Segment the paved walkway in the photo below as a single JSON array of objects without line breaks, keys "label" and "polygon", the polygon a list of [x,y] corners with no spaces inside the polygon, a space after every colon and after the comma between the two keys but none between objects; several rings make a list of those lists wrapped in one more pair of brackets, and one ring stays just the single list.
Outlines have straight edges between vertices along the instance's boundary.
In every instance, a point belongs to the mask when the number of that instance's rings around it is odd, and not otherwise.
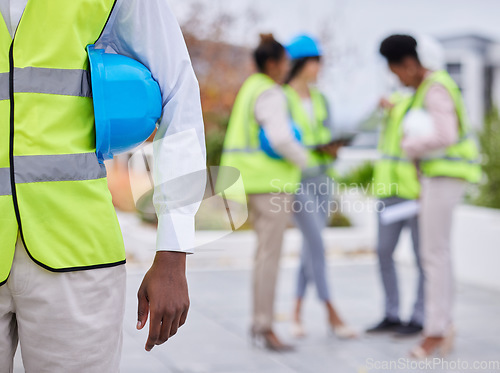
[{"label": "paved walkway", "polygon": [[[297,348],[296,352],[284,354],[271,353],[252,347],[248,337],[250,299],[251,262],[253,239],[248,233],[237,233],[200,248],[198,254],[189,257],[188,272],[192,304],[187,323],[172,340],[148,353],[143,350],[148,332],[135,330],[136,316],[136,292],[154,252],[144,249],[154,243],[154,231],[147,227],[135,225],[122,216],[122,226],[131,257],[128,269],[128,284],[122,373],[245,373],[249,372],[270,373],[301,373],[400,372],[429,371],[396,366],[392,369],[373,369],[390,363],[411,364],[403,358],[418,339],[397,340],[389,336],[373,337],[364,336],[354,341],[340,341],[328,332],[324,309],[317,301],[313,289],[308,293],[304,317],[309,336],[299,341],[293,341],[289,332],[297,261],[296,251],[286,249],[283,261],[276,307],[277,330],[284,339],[294,342]],[[328,272],[333,289],[334,298],[340,312],[350,325],[361,330],[379,320],[381,316],[382,298],[374,255],[361,250],[345,255],[333,250],[329,252]],[[500,292],[465,284],[458,284],[456,319],[458,333],[456,351],[447,361],[452,367],[458,360],[471,364],[475,361],[500,360]],[[410,311],[416,275],[411,266],[400,264],[400,270],[405,316]],[[437,366],[431,371],[442,372],[479,372],[479,369],[443,369]],[[293,232],[287,238],[287,246],[298,246],[297,236]],[[499,366],[481,371],[500,372]],[[17,358],[16,373],[23,371]]]},{"label": "paved walkway", "polygon": [[[166,345],[155,349],[149,354],[142,351],[147,334],[135,332],[135,302],[134,293],[141,280],[141,271],[133,270],[129,271],[129,283],[123,364],[123,372],[244,373],[248,372],[271,373],[300,373],[363,372],[376,371],[368,368],[371,361],[382,364],[390,360],[395,361],[405,356],[418,339],[398,340],[388,336],[378,337],[363,337],[355,341],[341,341],[328,334],[324,311],[316,301],[315,294],[311,291],[306,305],[305,320],[309,337],[296,342],[297,352],[280,354],[266,352],[252,347],[248,339],[250,270],[214,270],[196,270],[189,273],[192,305],[187,325]],[[449,360],[475,361],[500,360],[500,293],[466,285],[460,285],[458,289],[458,300],[456,321],[459,329],[456,350]],[[335,301],[341,313],[349,324],[360,329],[378,320],[381,308],[381,295],[374,261],[354,260],[329,267],[330,280],[334,287]],[[277,303],[277,329],[284,338],[292,340],[289,331],[295,272],[294,268],[285,268],[282,272]],[[414,286],[415,274],[411,267],[400,267],[404,292],[411,295]],[[405,312],[411,303],[411,297],[404,297]],[[451,370],[435,369],[436,373],[442,371],[462,372],[467,370]],[[499,368],[484,371],[500,372]],[[398,372],[412,371],[397,368]]]}]

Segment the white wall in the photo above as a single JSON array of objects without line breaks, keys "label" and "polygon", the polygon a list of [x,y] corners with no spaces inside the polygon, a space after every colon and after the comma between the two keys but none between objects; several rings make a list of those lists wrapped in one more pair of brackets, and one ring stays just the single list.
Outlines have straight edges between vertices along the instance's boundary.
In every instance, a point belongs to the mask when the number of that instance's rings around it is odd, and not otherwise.
[{"label": "white wall", "polygon": [[473,52],[469,52],[463,54],[463,72],[464,96],[465,101],[468,106],[468,109],[472,127],[481,129],[485,113],[484,110],[484,92],[485,88],[484,75],[484,61],[481,56]]},{"label": "white wall", "polygon": [[458,63],[462,65],[461,76],[461,84],[468,113],[472,127],[478,129],[482,127],[484,116],[484,91],[485,87],[484,76],[484,68],[485,62],[482,56],[475,52],[468,49],[454,49],[446,50],[446,63]]},{"label": "white wall", "polygon": [[498,45],[493,46],[489,54],[488,59],[493,66],[495,66],[494,70],[493,87],[492,91],[493,99],[493,103],[500,109],[500,44],[496,44]]},{"label": "white wall", "polygon": [[498,108],[500,108],[500,67],[496,67],[494,71],[493,90],[492,95],[493,93],[493,101],[494,105]]},{"label": "white wall", "polygon": [[[456,213],[453,231],[453,257],[456,277],[459,281],[500,290],[500,210],[490,209],[464,205],[459,207]],[[407,263],[413,261],[409,234],[406,232],[400,243],[397,256],[399,260]]]}]

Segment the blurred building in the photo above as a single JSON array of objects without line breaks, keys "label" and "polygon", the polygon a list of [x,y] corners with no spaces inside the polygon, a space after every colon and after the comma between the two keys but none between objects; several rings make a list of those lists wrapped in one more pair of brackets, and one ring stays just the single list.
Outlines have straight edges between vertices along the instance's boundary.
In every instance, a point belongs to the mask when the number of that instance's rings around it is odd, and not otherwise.
[{"label": "blurred building", "polygon": [[500,43],[487,37],[473,34],[464,34],[439,39],[445,50],[445,54],[447,69],[458,84],[462,90],[472,125],[474,129],[480,129],[482,125],[485,114],[491,109],[493,104],[500,108]]}]

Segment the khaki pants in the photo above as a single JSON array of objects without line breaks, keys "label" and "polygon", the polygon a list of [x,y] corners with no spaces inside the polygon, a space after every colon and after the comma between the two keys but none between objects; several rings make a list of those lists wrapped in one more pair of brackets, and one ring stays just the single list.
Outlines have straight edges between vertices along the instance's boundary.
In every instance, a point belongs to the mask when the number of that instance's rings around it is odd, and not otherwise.
[{"label": "khaki pants", "polygon": [[250,211],[252,224],[256,233],[258,242],[254,265],[253,280],[253,330],[256,332],[262,332],[272,329],[274,309],[275,292],[284,233],[289,221],[289,213],[287,204],[292,200],[292,196],[284,194],[256,194],[249,196]]},{"label": "khaki pants", "polygon": [[443,337],[452,325],[452,317],[454,297],[454,281],[451,252],[451,241],[453,214],[455,208],[461,201],[465,192],[466,182],[460,179],[442,177],[440,178],[423,178],[422,183],[421,209],[419,221],[421,238],[421,257],[425,278],[425,322],[424,335],[431,337]]},{"label": "khaki pants", "polygon": [[68,273],[52,273],[41,268],[29,258],[22,243],[18,239],[12,270],[7,283],[0,287],[0,373],[12,372],[12,362],[19,340],[20,342],[24,367],[27,373],[104,373],[118,372],[121,352],[126,278],[125,266]]}]

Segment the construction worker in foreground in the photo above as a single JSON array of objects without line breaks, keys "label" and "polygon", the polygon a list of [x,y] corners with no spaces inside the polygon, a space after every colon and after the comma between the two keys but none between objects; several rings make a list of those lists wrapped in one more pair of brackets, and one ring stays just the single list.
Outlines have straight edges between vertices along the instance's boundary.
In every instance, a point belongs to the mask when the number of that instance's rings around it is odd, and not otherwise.
[{"label": "construction worker in foreground", "polygon": [[[96,155],[96,136],[94,116],[101,108],[93,102],[89,86],[87,46],[91,45],[132,58],[147,66],[162,91],[157,102],[163,112],[155,142],[156,178],[160,182],[204,168],[204,137],[198,86],[179,27],[165,0],[112,0],[1,0],[0,8],[0,142],[0,247],[0,372],[12,372],[13,359],[19,340],[25,369],[29,372],[119,372],[125,297],[125,254],[123,240],[107,186],[105,168]],[[156,187],[155,202],[159,217],[156,257],[139,290],[138,329],[144,328],[149,317],[149,335],[145,346],[148,351],[169,339],[186,320],[189,302],[185,271],[186,253],[191,251],[194,232],[194,217],[198,204],[172,209],[186,199],[185,192],[160,183]],[[123,135],[128,135],[126,116],[117,121],[107,117],[107,124],[124,123]],[[130,89],[123,98],[135,94],[137,89]]]}]

